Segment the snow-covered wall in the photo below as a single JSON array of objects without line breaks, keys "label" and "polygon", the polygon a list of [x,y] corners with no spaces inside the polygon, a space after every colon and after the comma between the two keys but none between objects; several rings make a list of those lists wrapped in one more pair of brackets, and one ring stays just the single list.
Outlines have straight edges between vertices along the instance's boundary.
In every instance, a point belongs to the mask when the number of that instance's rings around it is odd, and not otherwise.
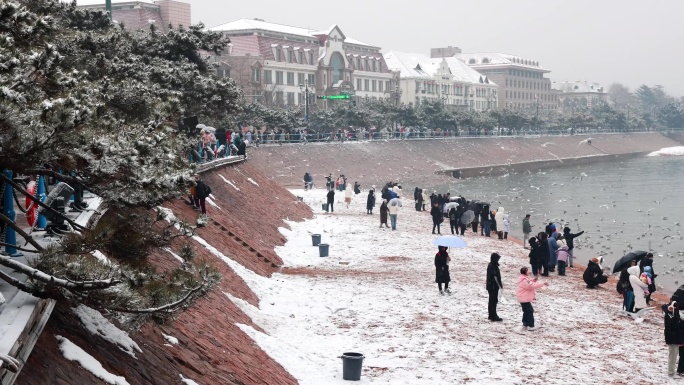
[{"label": "snow-covered wall", "polygon": [[[259,306],[257,297],[249,287],[268,282],[272,273],[278,270],[282,262],[273,249],[286,241],[277,228],[287,226],[283,220],[298,221],[312,216],[311,210],[290,193],[268,178],[249,162],[212,169],[202,174],[204,180],[212,189],[212,204],[207,204],[209,219],[206,227],[200,229],[192,242],[199,258],[207,260],[220,270],[223,278],[217,287],[195,303],[189,310],[179,313],[176,320],[163,325],[145,324],[139,332],[129,332],[130,341],[94,313],[81,311],[75,312],[64,304],[58,304],[16,384],[102,384],[102,380],[81,366],[78,360],[68,360],[60,350],[58,335],[69,341],[102,366],[104,371],[124,378],[130,384],[177,384],[182,382],[204,384],[296,384],[296,380],[257,346],[238,324],[262,331],[226,294],[255,306]],[[167,250],[158,249],[149,258],[160,269],[179,266],[180,262],[173,254],[178,255],[183,241],[179,241]],[[194,222],[198,214],[180,199],[164,204],[177,217]]]},{"label": "snow-covered wall", "polygon": [[[607,134],[586,136],[502,137],[433,139],[423,140],[331,143],[333,144],[316,143],[276,146],[262,146],[249,152],[250,160],[261,168],[270,177],[281,184],[292,187],[301,188],[304,173],[308,171],[314,175],[315,185],[324,188],[324,176],[332,173],[334,177],[344,173],[350,182],[359,181],[365,189],[373,185],[380,186],[390,180],[414,186],[425,182],[427,176],[432,176],[438,184],[446,177],[434,174],[438,171],[538,161],[555,161],[562,159],[612,154],[646,153],[668,147],[679,146],[679,142],[659,133],[636,133],[632,134]],[[586,141],[591,138],[591,145]]]}]

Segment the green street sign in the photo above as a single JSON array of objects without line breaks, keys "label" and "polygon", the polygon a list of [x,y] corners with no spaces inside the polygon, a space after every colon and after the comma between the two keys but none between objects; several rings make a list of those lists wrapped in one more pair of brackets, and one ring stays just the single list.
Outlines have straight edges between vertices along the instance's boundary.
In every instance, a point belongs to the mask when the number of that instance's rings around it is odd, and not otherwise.
[{"label": "green street sign", "polygon": [[348,95],[331,95],[327,96],[325,95],[321,96],[317,96],[317,99],[350,99],[350,95],[346,94]]}]

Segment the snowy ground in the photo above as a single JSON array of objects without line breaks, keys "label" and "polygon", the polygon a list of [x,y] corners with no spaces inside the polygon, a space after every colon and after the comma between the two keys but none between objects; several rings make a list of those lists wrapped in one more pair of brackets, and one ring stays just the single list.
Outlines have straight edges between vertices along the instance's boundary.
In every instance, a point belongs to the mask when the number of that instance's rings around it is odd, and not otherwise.
[{"label": "snowy ground", "polygon": [[[511,242],[486,238],[466,232],[467,249],[451,250],[452,296],[439,296],[434,279],[433,258],[437,248],[432,246],[431,221],[428,215],[414,211],[412,200],[406,199],[398,217],[398,230],[379,229],[378,206],[373,215],[365,215],[366,193],[355,196],[349,208],[337,202],[335,214],[324,214],[320,208],[326,192],[320,189],[312,191],[292,190],[317,213],[313,219],[302,223],[290,223],[292,230],[282,230],[289,242],[276,250],[288,267],[270,279],[251,276],[245,278],[261,299],[260,309],[231,297],[267,334],[261,333],[246,325],[239,326],[303,384],[343,384],[341,353],[358,352],[365,354],[361,383],[386,384],[622,384],[663,384],[669,381],[666,375],[667,349],[663,342],[662,319],[659,312],[654,312],[641,324],[620,313],[620,300],[612,287],[588,291],[581,280],[581,272],[571,268],[567,277],[549,276],[550,286],[539,290],[534,306],[536,323],[543,328],[536,331],[522,331],[520,306],[515,302],[515,285],[520,267],[527,265],[522,248]],[[508,303],[499,305],[499,314],[505,322],[493,324],[487,320],[487,294],[485,290],[485,273],[490,254],[495,251],[502,255],[503,291]],[[311,233],[322,233],[322,242],[330,244],[330,257],[320,259],[318,248],[311,246]]]}]

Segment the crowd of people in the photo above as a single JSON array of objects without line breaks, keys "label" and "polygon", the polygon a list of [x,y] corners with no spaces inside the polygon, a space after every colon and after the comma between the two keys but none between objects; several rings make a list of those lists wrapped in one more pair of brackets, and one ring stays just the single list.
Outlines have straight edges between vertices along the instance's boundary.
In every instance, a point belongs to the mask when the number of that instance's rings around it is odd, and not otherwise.
[{"label": "crowd of people", "polygon": [[201,124],[197,126],[199,133],[197,143],[200,145],[194,145],[191,149],[191,156],[194,161],[210,161],[219,158],[231,156],[246,156],[246,149],[249,144],[258,144],[258,138],[255,139],[251,131],[241,132],[233,130],[227,130],[223,128],[218,129]]}]

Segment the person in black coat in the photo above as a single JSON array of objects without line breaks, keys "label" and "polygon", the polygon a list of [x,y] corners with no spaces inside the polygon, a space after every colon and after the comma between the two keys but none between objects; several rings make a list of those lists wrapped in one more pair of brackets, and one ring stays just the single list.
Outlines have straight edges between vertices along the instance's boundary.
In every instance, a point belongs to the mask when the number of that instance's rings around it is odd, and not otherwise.
[{"label": "person in black coat", "polygon": [[432,218],[433,223],[432,234],[435,234],[435,228],[437,229],[437,233],[441,235],[440,226],[440,225],[442,221],[442,214],[437,203],[435,203],[432,208],[430,214]]},{"label": "person in black coat", "polygon": [[[679,304],[675,301],[671,300],[668,304],[661,307],[664,314],[664,332],[665,342],[668,346],[668,375],[672,378],[682,378],[678,375],[684,372],[684,359],[681,358],[681,349],[680,345],[684,344],[684,321],[679,310]],[[680,362],[675,373],[675,364],[677,361],[678,355],[680,355]]]},{"label": "person in black coat", "polygon": [[490,259],[487,269],[486,288],[489,294],[488,313],[488,320],[497,322],[503,320],[497,315],[498,291],[503,288],[500,274],[499,265],[500,255],[496,253],[492,253]]},{"label": "person in black coat", "polygon": [[550,251],[548,245],[548,235],[545,233],[538,233],[538,249],[539,261],[541,264],[542,276],[549,276],[548,266],[550,259]]},{"label": "person in black coat", "polygon": [[328,191],[327,196],[327,207],[325,208],[329,207],[330,211],[330,212],[334,212],[334,200],[335,192],[333,188],[332,190]]},{"label": "person in black coat", "polygon": [[[452,294],[451,293],[448,287],[450,281],[449,268],[448,264],[450,260],[450,258],[447,252],[447,248],[443,246],[438,246],[438,252],[435,256],[434,263],[436,270],[436,276],[435,281],[438,285],[440,295],[443,295],[445,291],[448,294]],[[444,292],[442,289],[442,284],[444,284]]]},{"label": "person in black coat", "polygon": [[573,267],[573,259],[574,239],[584,234],[584,230],[578,233],[572,234],[570,227],[565,227],[563,230],[563,237],[566,242],[568,249],[568,254],[570,255],[568,263],[568,267]]},{"label": "person in black coat", "polygon": [[449,210],[448,214],[450,225],[450,227],[452,235],[456,234],[457,236],[459,233],[459,219],[458,212],[457,208],[453,207]]},{"label": "person in black coat", "polygon": [[480,215],[479,213],[480,219],[480,234],[486,236],[490,236],[490,228],[491,224],[490,220],[489,205],[482,205],[481,208]]},{"label": "person in black coat", "polygon": [[600,284],[607,282],[607,277],[603,275],[603,272],[599,264],[599,258],[592,258],[589,262],[586,269],[583,274],[583,281],[587,284],[587,288],[591,289],[595,288]]},{"label": "person in black coat", "polygon": [[528,256],[529,258],[529,262],[532,268],[532,273],[536,278],[539,272],[541,266],[540,253],[540,249],[539,251],[540,246],[537,241],[536,237],[532,237],[529,239],[530,251]]},{"label": "person in black coat", "polygon": [[372,214],[372,211],[375,205],[375,193],[374,188],[371,188],[368,193],[367,202],[367,214]]}]

